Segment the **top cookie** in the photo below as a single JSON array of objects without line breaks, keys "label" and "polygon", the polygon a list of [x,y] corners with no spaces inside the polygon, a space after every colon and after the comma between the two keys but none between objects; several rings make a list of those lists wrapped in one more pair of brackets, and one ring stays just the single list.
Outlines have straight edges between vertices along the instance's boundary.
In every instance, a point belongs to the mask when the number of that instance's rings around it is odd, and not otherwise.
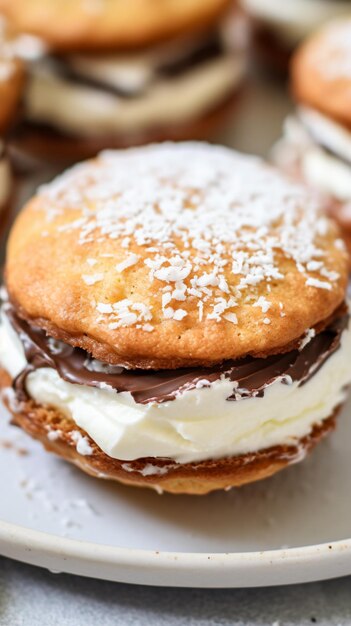
[{"label": "top cookie", "polygon": [[0,0],[0,9],[19,31],[28,32],[43,38],[53,48],[59,50],[76,50],[142,46],[167,37],[174,36],[186,30],[204,26],[213,20],[228,6],[229,0],[163,0],[159,2],[155,0],[30,0]]},{"label": "top cookie", "polygon": [[325,114],[334,118],[347,126],[351,126],[351,18],[332,22],[310,38],[299,48],[292,61],[292,89],[297,100],[319,110]]},{"label": "top cookie", "polygon": [[6,281],[10,297],[22,316],[45,329],[53,336],[85,349],[101,360],[135,367],[170,368],[197,364],[206,365],[249,354],[259,355],[283,351],[312,327],[329,317],[344,299],[347,280],[347,258],[335,224],[320,216],[313,198],[256,158],[241,155],[225,148],[195,143],[155,145],[143,148],[103,153],[96,159],[76,166],[45,187],[26,206],[15,224],[9,242],[6,267]]}]

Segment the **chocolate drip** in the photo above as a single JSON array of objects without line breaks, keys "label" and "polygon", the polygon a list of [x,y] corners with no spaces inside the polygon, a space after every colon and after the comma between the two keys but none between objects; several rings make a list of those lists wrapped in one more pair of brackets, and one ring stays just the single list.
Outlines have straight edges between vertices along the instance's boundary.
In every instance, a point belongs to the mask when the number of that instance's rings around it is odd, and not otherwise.
[{"label": "chocolate drip", "polygon": [[85,351],[51,339],[43,330],[33,327],[19,317],[12,306],[6,305],[5,311],[13,328],[17,333],[23,345],[28,364],[25,369],[14,382],[15,389],[23,397],[27,397],[25,386],[26,378],[30,372],[40,368],[53,368],[59,373],[60,377],[69,383],[101,388],[108,386],[113,388],[117,393],[130,392],[136,402],[142,404],[153,402],[161,403],[167,401],[174,400],[179,392],[196,388],[198,386],[207,386],[223,377],[233,382],[233,393],[226,399],[233,401],[243,397],[262,397],[266,386],[281,376],[284,382],[297,381],[301,385],[307,382],[339,347],[341,335],[348,323],[348,314],[336,318],[328,327],[313,338],[300,351],[296,349],[282,354],[272,355],[265,358],[246,357],[235,361],[230,361],[208,368],[186,368],[174,370],[149,371],[145,370],[127,370],[122,367],[105,365],[92,359]]},{"label": "chocolate drip", "polygon": [[[208,38],[200,43],[198,47],[183,54],[173,61],[166,62],[155,68],[155,78],[160,77],[173,78],[207,61],[215,58],[223,54],[223,44],[219,33],[214,33]],[[52,56],[49,61],[53,69],[63,77],[68,80],[80,85],[106,91],[111,94],[123,98],[133,98],[138,96],[145,90],[129,91],[122,87],[118,87],[103,81],[96,78],[89,77],[81,73],[69,64],[69,61],[59,57]]]}]

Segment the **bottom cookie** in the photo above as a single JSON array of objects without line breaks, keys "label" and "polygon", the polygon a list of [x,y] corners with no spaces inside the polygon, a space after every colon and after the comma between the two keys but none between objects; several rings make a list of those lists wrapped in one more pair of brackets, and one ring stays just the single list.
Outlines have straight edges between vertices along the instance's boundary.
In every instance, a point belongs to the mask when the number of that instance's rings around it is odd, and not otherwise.
[{"label": "bottom cookie", "polygon": [[80,429],[66,416],[54,409],[38,405],[30,400],[18,403],[11,386],[11,379],[4,370],[0,370],[0,385],[4,401],[13,416],[13,423],[19,426],[32,437],[40,441],[48,451],[53,452],[77,466],[86,473],[99,478],[114,480],[127,485],[152,488],[159,492],[167,492],[177,494],[203,495],[215,490],[226,490],[266,478],[291,464],[301,461],[315,445],[334,429],[338,408],[330,417],[314,427],[309,435],[297,441],[296,445],[277,446],[236,457],[204,461],[195,463],[178,464],[171,460],[155,458],[144,458],[133,461],[123,461],[109,457]]}]

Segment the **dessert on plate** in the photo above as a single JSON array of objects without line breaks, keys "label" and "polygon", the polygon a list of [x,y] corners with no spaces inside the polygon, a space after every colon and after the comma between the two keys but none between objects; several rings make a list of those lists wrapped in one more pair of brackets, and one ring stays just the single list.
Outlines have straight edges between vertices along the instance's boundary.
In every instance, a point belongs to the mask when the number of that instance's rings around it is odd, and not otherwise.
[{"label": "dessert on plate", "polygon": [[253,18],[254,43],[258,57],[265,60],[273,68],[286,72],[290,56],[295,47],[306,37],[328,20],[342,16],[351,15],[351,8],[349,0],[241,0],[242,5]]},{"label": "dessert on plate", "polygon": [[351,18],[330,23],[306,41],[297,51],[292,61],[291,74],[291,89],[297,104],[295,114],[286,120],[283,137],[273,151],[274,159],[278,165],[294,176],[298,177],[319,193],[327,211],[339,222],[350,251],[351,249]]},{"label": "dessert on plate", "polygon": [[42,188],[26,206],[15,223],[8,243],[0,332],[1,387],[14,422],[50,449],[94,476],[175,493],[202,494],[262,479],[303,458],[333,427],[351,379],[349,356],[351,340],[345,294],[347,282],[347,255],[336,224],[320,214],[314,196],[259,160],[224,148],[198,143],[168,143],[120,151],[105,151],[92,160],[79,164]]},{"label": "dessert on plate", "polygon": [[47,53],[29,66],[29,75],[24,100],[24,123],[18,128],[16,143],[30,152],[52,159],[74,161],[78,158],[95,155],[100,149],[133,145],[168,139],[207,138],[231,113],[239,94],[246,68],[246,23],[241,13],[227,0],[173,0],[162,3],[145,0],[113,2],[106,0],[100,2],[76,0],[36,0],[28,4],[26,0],[0,0],[0,8],[14,27],[42,38],[48,49]]}]

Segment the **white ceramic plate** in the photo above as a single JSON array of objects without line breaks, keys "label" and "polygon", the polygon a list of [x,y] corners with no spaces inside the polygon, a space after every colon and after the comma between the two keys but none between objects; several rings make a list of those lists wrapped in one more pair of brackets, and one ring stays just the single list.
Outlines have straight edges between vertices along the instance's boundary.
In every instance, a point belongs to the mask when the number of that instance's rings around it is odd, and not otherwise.
[{"label": "white ceramic plate", "polygon": [[[177,497],[128,488],[92,479],[45,452],[16,428],[8,426],[5,411],[0,409],[0,554],[54,570],[119,581],[158,585],[212,587],[231,587],[286,584],[341,576],[351,573],[351,443],[350,402],[340,419],[338,432],[321,446],[301,465],[292,467],[272,479],[228,493],[219,493],[204,497]],[[249,90],[238,121],[230,134],[222,138],[223,142],[240,149],[264,154],[279,133],[282,121],[290,105],[278,85],[257,82]],[[31,186],[50,175],[40,172],[37,181],[30,181],[25,194],[31,193]]]},{"label": "white ceramic plate", "polygon": [[18,429],[8,424],[2,408],[0,422],[0,554],[54,570],[125,582],[176,586],[229,587],[271,585],[308,581],[351,574],[351,470],[350,446],[351,436],[351,400],[340,418],[337,432],[319,447],[304,463],[291,467],[269,480],[226,493],[217,493],[204,497],[158,495],[152,492],[124,487],[91,478],[45,451]]}]

